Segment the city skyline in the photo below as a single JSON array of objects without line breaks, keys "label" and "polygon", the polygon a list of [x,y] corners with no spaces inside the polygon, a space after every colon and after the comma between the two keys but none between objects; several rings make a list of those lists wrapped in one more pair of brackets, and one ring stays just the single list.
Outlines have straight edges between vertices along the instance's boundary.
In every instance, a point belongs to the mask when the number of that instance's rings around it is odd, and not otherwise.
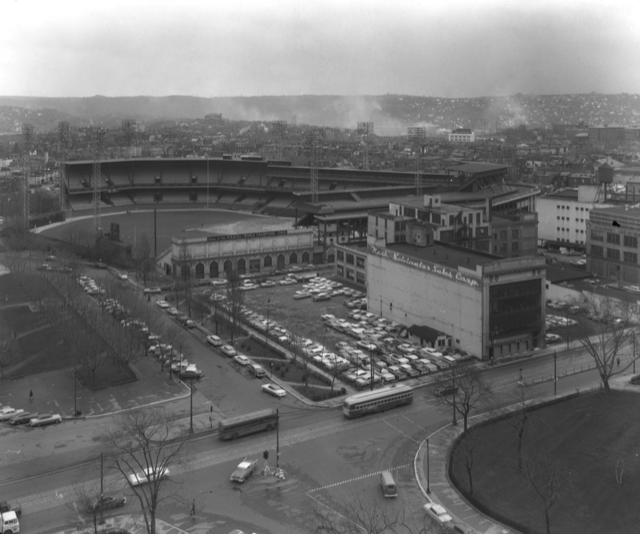
[{"label": "city skyline", "polygon": [[631,67],[640,62],[640,3],[625,0],[614,4],[589,0],[542,1],[532,5],[512,4],[502,0],[483,0],[474,3],[450,2],[321,1],[312,5],[283,0],[275,6],[252,1],[234,3],[191,1],[186,4],[147,1],[78,3],[65,0],[55,3],[17,1],[4,6],[8,23],[0,36],[0,69],[9,75],[0,78],[0,95],[60,97],[75,96],[193,95],[206,97],[316,94],[321,95],[374,95],[391,93],[450,98],[516,94],[619,93],[640,93],[640,73]]}]

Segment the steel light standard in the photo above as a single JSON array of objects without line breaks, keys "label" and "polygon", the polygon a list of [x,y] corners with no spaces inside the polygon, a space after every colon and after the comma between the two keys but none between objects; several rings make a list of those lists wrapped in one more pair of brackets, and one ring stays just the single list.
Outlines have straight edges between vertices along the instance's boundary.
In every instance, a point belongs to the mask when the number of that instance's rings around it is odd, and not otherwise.
[{"label": "steel light standard", "polygon": [[193,424],[193,377],[191,377],[190,382],[190,428],[189,433],[192,434],[194,433]]},{"label": "steel light standard", "polygon": [[265,345],[267,345],[267,341],[269,334],[269,327],[270,325],[269,320],[270,304],[271,300],[267,298],[267,321],[265,333]]},{"label": "steel light standard", "polygon": [[455,367],[453,367],[452,370],[452,378],[453,402],[453,416],[452,425],[457,425],[456,410],[456,396],[455,375]]},{"label": "steel light standard", "polygon": [[554,397],[557,393],[557,355],[555,349],[554,352]]},{"label": "steel light standard", "polygon": [[430,485],[430,454],[429,443],[429,439],[426,440],[427,448],[427,491],[426,489],[427,494],[431,494]]}]

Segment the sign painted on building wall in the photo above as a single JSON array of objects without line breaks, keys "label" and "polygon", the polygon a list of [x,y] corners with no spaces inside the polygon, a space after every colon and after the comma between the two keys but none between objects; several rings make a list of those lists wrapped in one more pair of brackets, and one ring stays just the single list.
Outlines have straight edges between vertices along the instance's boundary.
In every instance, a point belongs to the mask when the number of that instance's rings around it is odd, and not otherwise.
[{"label": "sign painted on building wall", "polygon": [[479,290],[480,286],[479,280],[462,273],[454,269],[450,269],[441,265],[420,260],[385,248],[381,248],[374,245],[370,245],[367,250],[371,253],[389,260],[431,273],[435,274],[442,277],[462,283]]},{"label": "sign painted on building wall", "polygon": [[274,236],[287,235],[289,231],[285,230],[280,231],[262,232],[242,234],[229,235],[215,236],[211,236],[207,237],[207,242],[215,242],[222,241],[243,239]]}]

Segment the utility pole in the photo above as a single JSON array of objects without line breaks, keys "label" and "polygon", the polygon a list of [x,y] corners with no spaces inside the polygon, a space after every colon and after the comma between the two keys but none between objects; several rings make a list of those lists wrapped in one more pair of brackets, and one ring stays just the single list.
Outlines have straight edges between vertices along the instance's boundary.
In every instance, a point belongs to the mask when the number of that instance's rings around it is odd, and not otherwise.
[{"label": "utility pole", "polygon": [[279,468],[280,451],[279,450],[279,409],[276,409],[276,437],[277,441],[276,446],[276,468]]},{"label": "utility pole", "polygon": [[452,425],[457,425],[456,410],[456,396],[455,375],[455,368],[456,367],[452,368],[453,392],[453,416]]},{"label": "utility pole", "polygon": [[554,396],[556,395],[557,391],[557,354],[555,349],[554,351]]},{"label": "utility pole", "polygon": [[77,416],[78,412],[77,411],[77,376],[75,367],[73,371],[74,375],[74,416]]},{"label": "utility pole", "polygon": [[189,433],[192,434],[194,433],[193,424],[193,377],[191,377],[190,382],[190,428]]},{"label": "utility pole", "polygon": [[636,372],[636,337],[634,334],[633,341],[633,374],[637,373]]},{"label": "utility pole", "polygon": [[426,441],[427,449],[427,491],[426,489],[427,494],[431,494],[430,485],[430,454],[429,441],[428,437]]}]

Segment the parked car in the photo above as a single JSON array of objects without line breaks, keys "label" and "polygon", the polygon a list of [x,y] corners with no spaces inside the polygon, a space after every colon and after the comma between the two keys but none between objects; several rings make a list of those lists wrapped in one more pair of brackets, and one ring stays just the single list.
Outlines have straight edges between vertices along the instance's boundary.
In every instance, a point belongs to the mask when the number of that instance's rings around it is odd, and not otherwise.
[{"label": "parked car", "polygon": [[236,354],[233,358],[234,361],[239,364],[243,366],[245,366],[251,363],[250,359],[246,356],[241,354]]},{"label": "parked car", "polygon": [[106,269],[107,267],[107,265],[105,263],[101,262],[96,262],[92,265],[95,267],[101,269]]},{"label": "parked car", "polygon": [[440,388],[435,391],[435,395],[441,397],[456,394],[459,388],[457,386],[449,385],[442,388]]},{"label": "parked car", "polygon": [[62,417],[58,414],[42,414],[30,420],[30,426],[34,427],[50,425],[51,424],[57,424],[62,421]]},{"label": "parked car", "polygon": [[215,279],[211,280],[211,285],[215,287],[219,287],[227,285],[227,280],[225,279]]},{"label": "parked car", "polygon": [[235,356],[236,354],[236,350],[230,345],[225,344],[220,347],[220,349],[226,356],[231,357]]},{"label": "parked car", "polygon": [[166,308],[166,310],[169,315],[176,316],[180,313],[178,309],[174,307],[170,307]]},{"label": "parked car", "polygon": [[115,508],[124,506],[128,500],[123,495],[113,496],[105,496],[107,495],[101,497],[93,503],[92,508],[93,512],[98,512],[108,510]]},{"label": "parked car", "polygon": [[119,273],[118,275],[119,279],[124,280],[128,280],[128,275],[125,273]]},{"label": "parked car", "polygon": [[137,486],[148,483],[157,479],[160,478],[168,477],[170,473],[168,468],[164,467],[149,467],[151,468],[146,468],[140,473],[133,473],[127,476],[128,482],[133,486]]},{"label": "parked car", "polygon": [[242,483],[249,478],[257,466],[259,460],[248,460],[245,458],[238,466],[232,474],[230,478],[231,481]]},{"label": "parked car", "polygon": [[5,406],[7,407],[0,408],[0,421],[7,421],[12,417],[18,415],[25,411],[22,409],[15,409],[9,406]]},{"label": "parked car", "polygon": [[223,342],[221,338],[215,335],[208,335],[206,339],[209,344],[215,347],[219,347],[223,345]]},{"label": "parked car", "polygon": [[170,304],[163,300],[159,300],[155,302],[157,306],[162,309],[166,309],[170,308]]},{"label": "parked car", "polygon": [[145,294],[158,294],[162,292],[162,289],[159,287],[153,287],[149,288],[145,288],[143,292]]},{"label": "parked car", "polygon": [[38,413],[25,412],[23,411],[18,414],[13,416],[8,420],[9,424],[16,426],[18,425],[25,424],[29,423],[32,418],[38,418]]},{"label": "parked car", "polygon": [[186,367],[182,367],[178,372],[179,378],[184,379],[198,379],[204,376],[204,372],[196,367],[195,365],[191,364]]},{"label": "parked car", "polygon": [[425,511],[439,522],[443,524],[452,521],[452,517],[448,514],[443,506],[433,503],[428,503],[424,505]]},{"label": "parked car", "polygon": [[274,384],[269,383],[262,385],[262,391],[273,396],[283,398],[286,394],[286,390]]}]

